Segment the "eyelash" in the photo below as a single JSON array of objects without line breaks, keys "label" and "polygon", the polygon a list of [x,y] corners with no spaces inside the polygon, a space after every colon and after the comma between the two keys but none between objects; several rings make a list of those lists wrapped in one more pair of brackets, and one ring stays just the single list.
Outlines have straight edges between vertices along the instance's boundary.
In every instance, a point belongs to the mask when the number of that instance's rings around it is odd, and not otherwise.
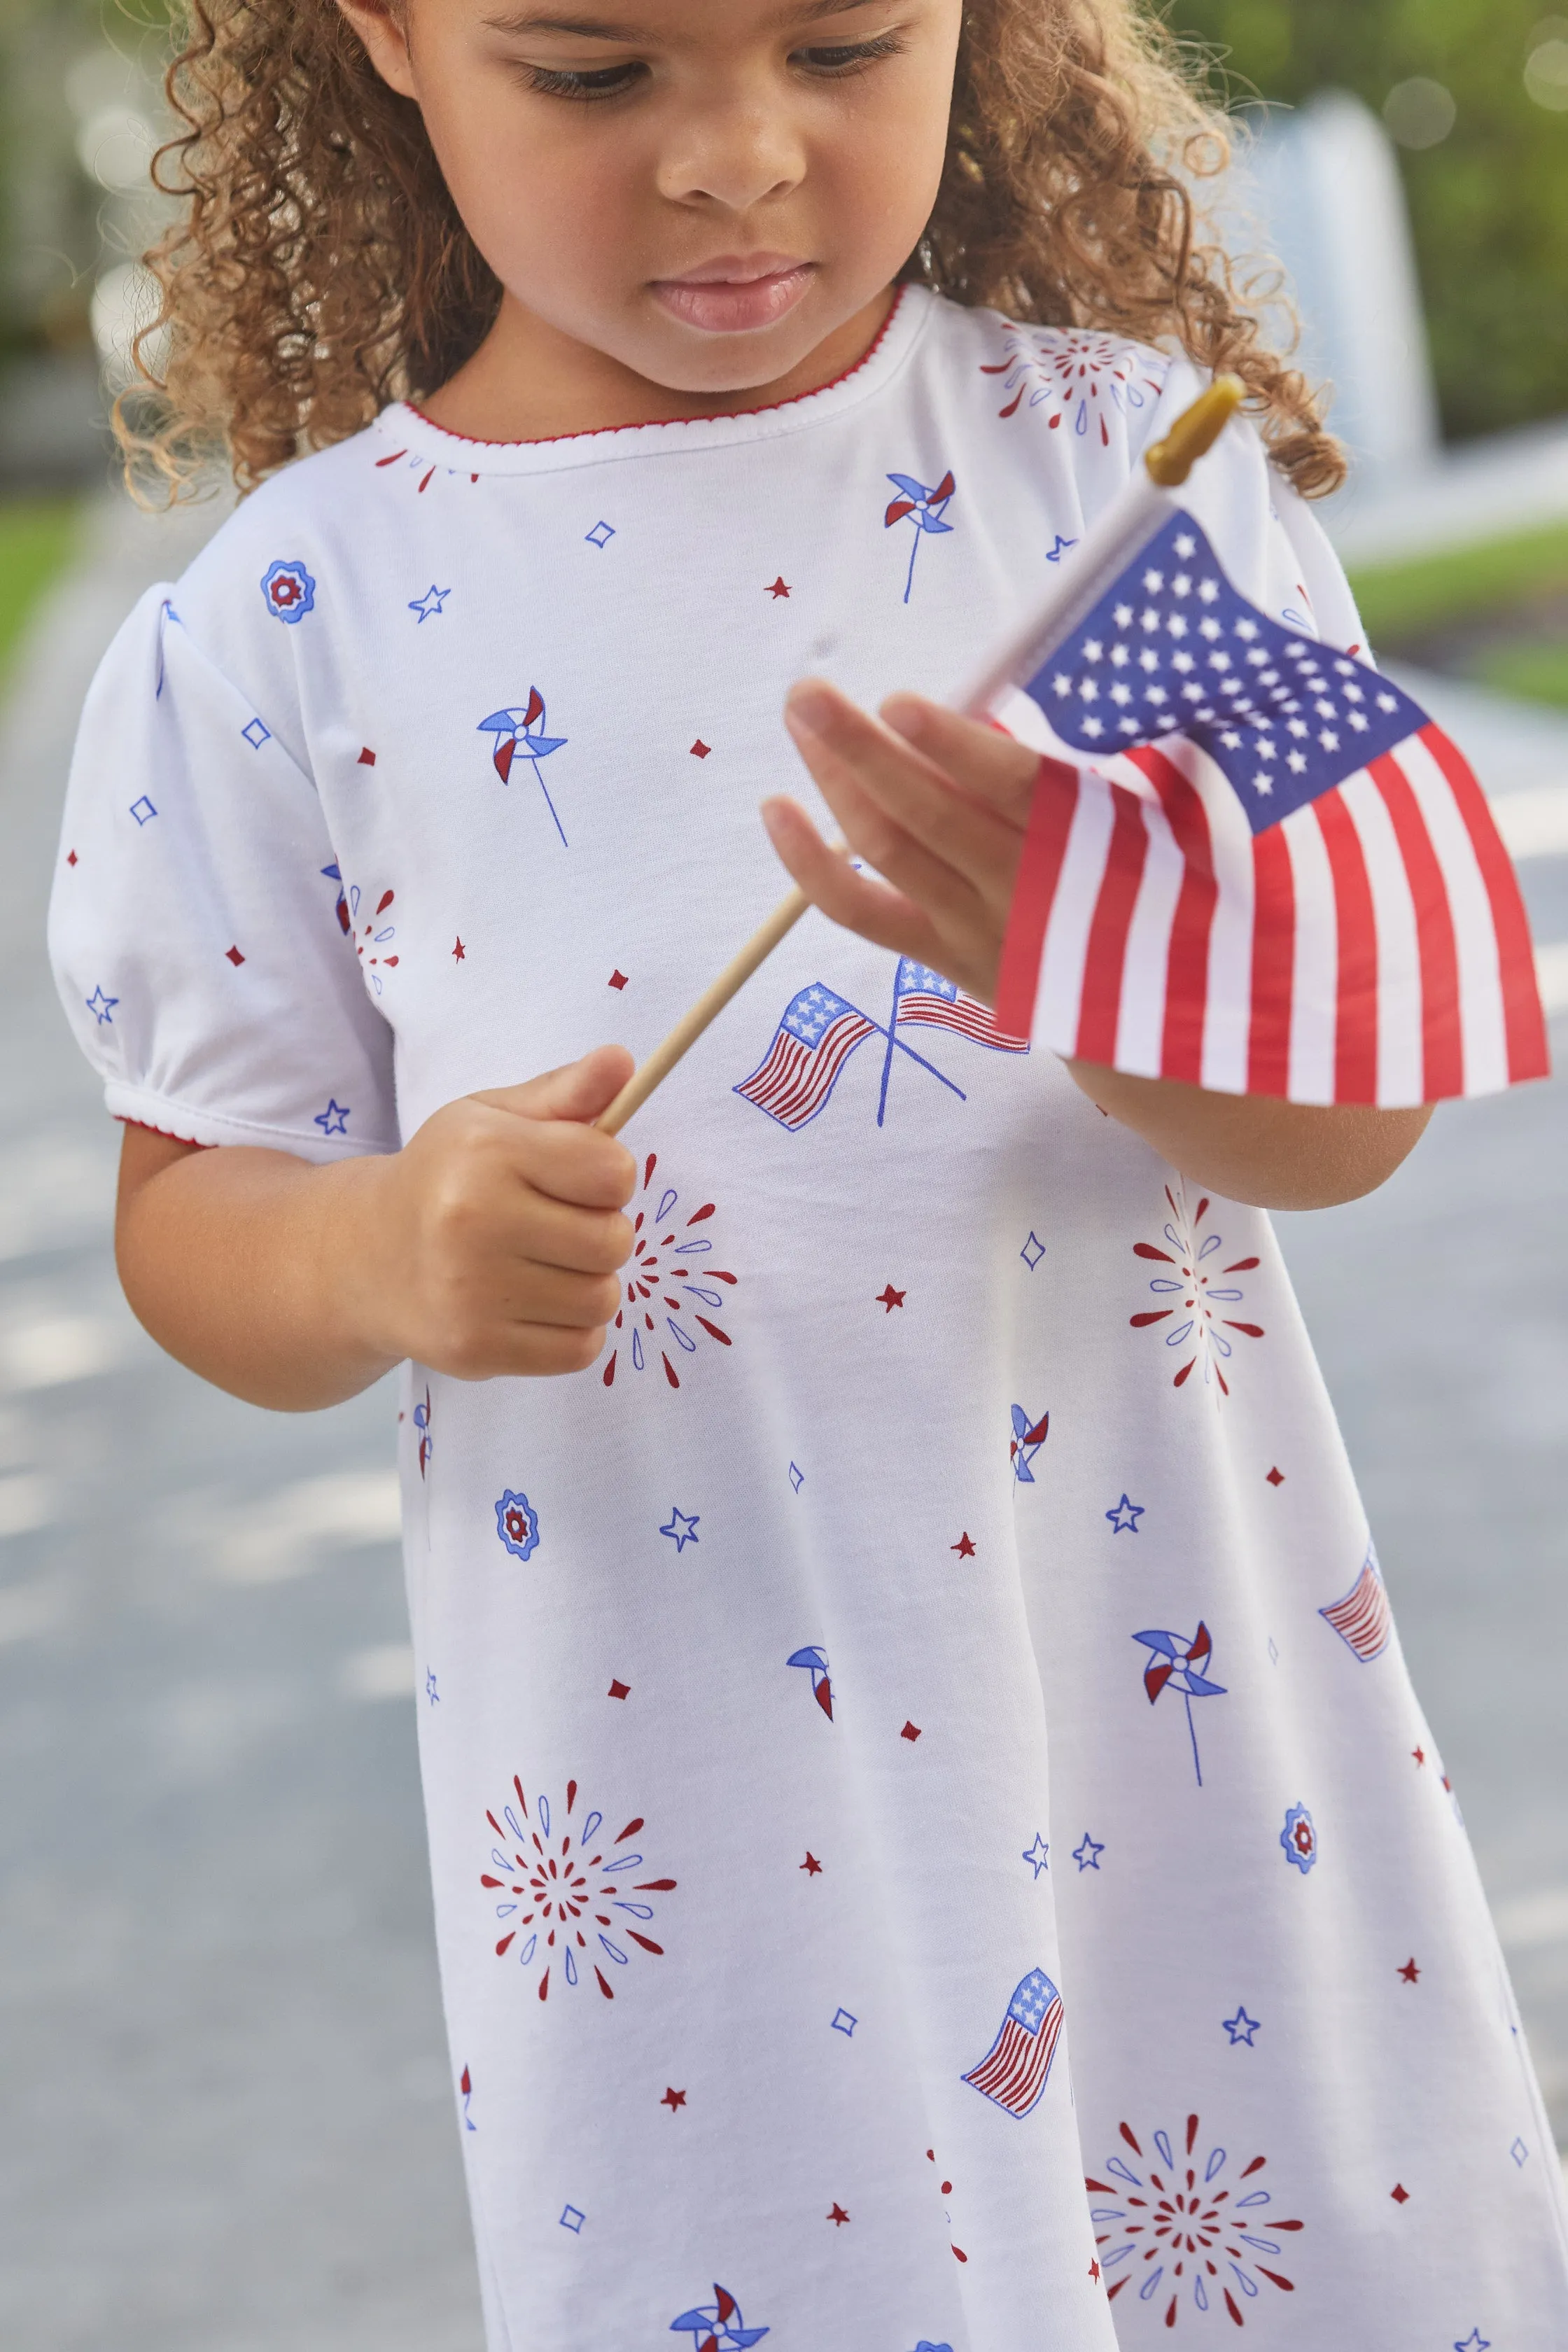
[{"label": "eyelash", "polygon": [[[582,103],[604,102],[628,93],[647,71],[639,63],[578,74],[537,66],[525,68],[529,87],[537,93]],[[805,49],[795,54],[802,58],[818,60],[807,68],[814,78],[824,80],[847,80],[879,60],[902,53],[904,43],[892,34],[861,43]]]}]

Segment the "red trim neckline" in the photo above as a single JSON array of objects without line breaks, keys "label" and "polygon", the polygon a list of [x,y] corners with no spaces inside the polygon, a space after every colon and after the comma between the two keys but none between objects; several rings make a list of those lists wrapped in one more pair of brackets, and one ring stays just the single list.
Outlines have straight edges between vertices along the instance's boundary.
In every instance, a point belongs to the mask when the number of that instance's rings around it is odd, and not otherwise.
[{"label": "red trim neckline", "polygon": [[652,418],[631,424],[604,426],[531,439],[489,439],[462,435],[431,418],[412,401],[399,403],[423,427],[463,446],[490,450],[544,448],[563,443],[673,426],[735,422],[801,405],[845,384],[869,365],[886,340],[903,306],[910,281],[898,284],[894,299],[878,332],[860,357],[839,375],[805,392],[752,408],[677,418]]}]

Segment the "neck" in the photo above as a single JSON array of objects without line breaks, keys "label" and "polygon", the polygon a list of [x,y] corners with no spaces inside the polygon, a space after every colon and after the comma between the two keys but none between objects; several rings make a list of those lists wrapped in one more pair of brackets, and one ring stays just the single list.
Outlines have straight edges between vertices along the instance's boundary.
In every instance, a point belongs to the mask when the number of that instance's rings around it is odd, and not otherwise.
[{"label": "neck", "polygon": [[494,325],[475,355],[439,390],[421,404],[423,413],[449,431],[480,441],[542,440],[643,424],[740,414],[805,395],[843,376],[862,360],[885,326],[898,292],[889,286],[782,376],[730,389],[692,390],[654,383],[604,352],[556,330],[506,293]]}]

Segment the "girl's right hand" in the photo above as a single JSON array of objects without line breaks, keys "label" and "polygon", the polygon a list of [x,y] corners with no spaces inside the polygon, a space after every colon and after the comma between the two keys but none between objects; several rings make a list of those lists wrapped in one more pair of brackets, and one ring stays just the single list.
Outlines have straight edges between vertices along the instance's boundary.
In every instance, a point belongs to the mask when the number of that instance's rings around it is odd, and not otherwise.
[{"label": "girl's right hand", "polygon": [[342,1263],[348,1321],[374,1351],[466,1380],[577,1372],[594,1362],[622,1298],[618,1272],[633,1250],[633,1227],[623,1212],[635,1189],[636,1164],[626,1146],[590,1125],[620,1089],[634,1066],[625,1048],[605,1045],[575,1063],[513,1087],[461,1097],[434,1114],[398,1153],[361,1165],[367,1192],[356,1206],[344,1202],[352,1228]]}]

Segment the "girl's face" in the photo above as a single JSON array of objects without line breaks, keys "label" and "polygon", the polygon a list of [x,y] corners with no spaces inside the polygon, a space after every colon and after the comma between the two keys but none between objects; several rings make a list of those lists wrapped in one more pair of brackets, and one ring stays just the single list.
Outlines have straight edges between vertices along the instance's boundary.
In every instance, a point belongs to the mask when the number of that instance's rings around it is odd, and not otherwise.
[{"label": "girl's face", "polygon": [[514,305],[528,322],[669,390],[710,396],[786,382],[878,299],[914,249],[937,198],[963,0],[340,0],[386,81],[416,101],[458,212],[506,291],[500,333]]}]

